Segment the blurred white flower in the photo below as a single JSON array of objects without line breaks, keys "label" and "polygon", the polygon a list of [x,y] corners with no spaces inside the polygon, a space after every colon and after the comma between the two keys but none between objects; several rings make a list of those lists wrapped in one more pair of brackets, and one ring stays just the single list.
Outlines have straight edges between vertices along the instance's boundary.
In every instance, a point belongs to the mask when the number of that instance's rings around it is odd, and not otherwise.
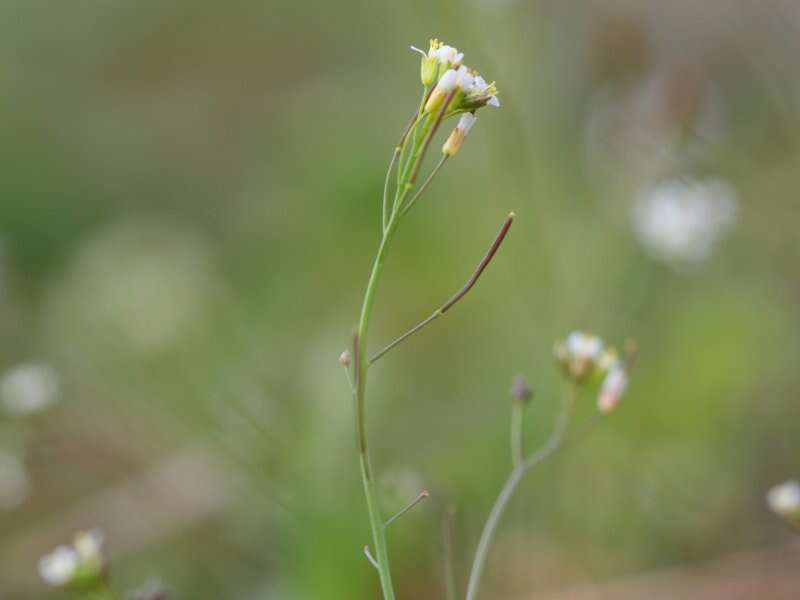
[{"label": "blurred white flower", "polygon": [[644,190],[636,196],[632,211],[632,223],[639,241],[652,256],[665,262],[679,271],[698,266],[711,255],[717,243],[728,234],[736,220],[737,198],[734,188],[721,179],[695,180],[676,180],[667,181]]},{"label": "blurred white flower", "polygon": [[600,355],[603,349],[603,342],[599,337],[579,331],[574,331],[566,338],[566,348],[573,359],[582,360],[596,360]]},{"label": "blurred white flower", "polygon": [[67,585],[79,579],[84,583],[91,583],[102,576],[104,565],[104,558],[102,552],[102,547],[104,536],[100,529],[77,532],[71,545],[60,545],[51,552],[40,559],[38,566],[39,574],[48,584],[58,587]]},{"label": "blurred white flower", "polygon": [[38,570],[40,575],[45,582],[52,586],[59,587],[68,583],[74,576],[78,568],[79,562],[79,558],[77,553],[71,546],[61,545],[56,548],[50,553],[42,557],[38,564]]},{"label": "blurred white flower", "polygon": [[0,449],[0,510],[10,510],[20,505],[28,496],[30,488],[30,478],[23,464],[14,455]]},{"label": "blurred white flower", "polygon": [[603,341],[597,336],[580,331],[574,331],[564,340],[556,341],[554,348],[554,353],[556,360],[563,370],[565,375],[574,382],[582,383],[591,375],[603,355],[604,345]]},{"label": "blurred white flower", "polygon": [[0,380],[0,400],[5,411],[14,415],[23,415],[41,411],[48,407],[57,401],[59,396],[59,376],[55,369],[48,364],[37,362],[20,364],[6,372]]},{"label": "blurred white flower", "polygon": [[794,480],[790,480],[773,487],[767,492],[767,503],[771,510],[782,517],[791,520],[800,520],[800,483]]}]

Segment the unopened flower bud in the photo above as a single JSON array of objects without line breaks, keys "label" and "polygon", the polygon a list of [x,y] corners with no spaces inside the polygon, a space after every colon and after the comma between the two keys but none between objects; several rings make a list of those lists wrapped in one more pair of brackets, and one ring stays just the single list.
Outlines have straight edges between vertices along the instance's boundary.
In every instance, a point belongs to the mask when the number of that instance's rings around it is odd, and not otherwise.
[{"label": "unopened flower bud", "polygon": [[476,117],[471,113],[465,113],[460,117],[458,125],[453,130],[443,146],[442,151],[444,155],[451,157],[455,155],[460,149],[466,137],[476,120]]},{"label": "unopened flower bud", "polygon": [[450,46],[443,46],[437,39],[431,39],[429,50],[427,53],[411,45],[411,49],[422,55],[420,70],[421,81],[423,85],[427,87],[432,85],[437,81],[441,60],[441,51],[446,48],[450,49]]},{"label": "unopened flower bud", "polygon": [[767,503],[771,510],[795,526],[800,527],[800,483],[794,480],[790,480],[773,487],[767,492]]},{"label": "unopened flower bud", "polygon": [[533,391],[527,383],[522,375],[519,375],[514,378],[510,391],[511,397],[514,402],[527,403],[533,398]]},{"label": "unopened flower bud", "polygon": [[351,364],[352,360],[351,352],[346,349],[340,354],[338,361],[342,366],[347,367]]},{"label": "unopened flower bud", "polygon": [[431,114],[438,112],[445,100],[455,88],[457,79],[457,75],[456,71],[452,69],[448,69],[442,76],[427,100],[424,110],[426,113]]},{"label": "unopened flower bud", "polygon": [[623,366],[618,362],[609,368],[601,385],[597,403],[598,411],[602,414],[608,414],[616,408],[622,398],[628,383],[628,376]]}]

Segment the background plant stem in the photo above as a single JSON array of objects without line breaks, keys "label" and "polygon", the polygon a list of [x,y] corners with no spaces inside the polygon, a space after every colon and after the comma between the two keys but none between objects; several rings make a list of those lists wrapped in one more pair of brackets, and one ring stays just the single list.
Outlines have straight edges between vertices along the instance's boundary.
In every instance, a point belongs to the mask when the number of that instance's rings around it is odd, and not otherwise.
[{"label": "background plant stem", "polygon": [[545,444],[536,452],[532,454],[514,468],[505,483],[492,508],[483,529],[476,552],[470,573],[465,600],[475,600],[488,553],[496,529],[508,503],[519,483],[528,471],[554,453],[562,444],[572,406],[575,399],[576,389],[574,383],[570,383],[564,398],[561,411],[558,416],[552,433]]}]

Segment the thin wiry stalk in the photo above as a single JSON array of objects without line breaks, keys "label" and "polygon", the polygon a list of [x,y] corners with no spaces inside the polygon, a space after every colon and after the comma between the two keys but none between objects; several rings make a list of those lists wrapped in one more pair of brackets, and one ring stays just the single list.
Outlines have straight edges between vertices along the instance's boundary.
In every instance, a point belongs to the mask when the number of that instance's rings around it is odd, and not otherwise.
[{"label": "thin wiry stalk", "polygon": [[443,521],[444,555],[445,582],[446,594],[446,600],[456,600],[457,596],[457,592],[455,578],[455,573],[454,542],[453,544],[455,510],[453,506],[448,506]]},{"label": "thin wiry stalk", "polygon": [[408,201],[401,211],[401,215],[404,216],[409,212],[418,199],[426,189],[433,179],[438,173],[448,158],[448,155],[443,155],[439,161],[415,194],[410,201]]},{"label": "thin wiry stalk", "polygon": [[475,600],[491,542],[499,522],[508,503],[519,483],[527,472],[557,451],[563,444],[566,428],[575,398],[576,390],[574,384],[570,384],[563,401],[562,407],[551,435],[543,446],[513,469],[496,500],[492,508],[485,524],[478,544],[470,573],[465,600]]},{"label": "thin wiry stalk", "polygon": [[426,498],[430,495],[428,490],[422,490],[413,500],[390,518],[384,523],[384,528],[386,528],[395,521],[409,511]]}]

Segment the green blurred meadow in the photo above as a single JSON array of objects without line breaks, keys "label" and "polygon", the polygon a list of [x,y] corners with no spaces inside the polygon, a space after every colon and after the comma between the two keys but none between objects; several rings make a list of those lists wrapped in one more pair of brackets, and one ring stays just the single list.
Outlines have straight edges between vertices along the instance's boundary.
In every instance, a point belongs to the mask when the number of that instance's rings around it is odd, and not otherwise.
[{"label": "green blurred meadow", "polygon": [[[800,472],[800,233],[800,6],[793,2],[536,2],[485,0],[407,3],[81,0],[67,3],[5,2],[0,15],[0,373],[28,363],[48,364],[57,378],[57,400],[33,415],[0,410],[0,449],[23,465],[23,489],[0,496],[0,600],[67,598],[38,579],[36,560],[81,527],[105,530],[114,586],[129,592],[156,578],[178,599],[378,599],[378,579],[361,552],[370,535],[358,473],[351,396],[337,357],[349,342],[379,232],[381,188],[393,145],[419,99],[418,56],[407,48],[436,36],[466,52],[466,60],[499,84],[502,108],[483,110],[463,149],[445,168],[400,229],[379,291],[370,344],[376,348],[429,314],[464,283],[510,210],[518,215],[509,237],[477,286],[454,310],[391,353],[372,370],[368,418],[374,458],[389,513],[426,486],[433,497],[391,527],[390,548],[399,598],[443,598],[443,518],[449,504],[455,506],[455,568],[462,588],[483,520],[508,471],[508,391],[513,375],[523,373],[535,389],[526,434],[530,444],[547,436],[563,384],[552,358],[552,342],[581,327],[617,344],[634,337],[641,351],[624,404],[596,432],[526,478],[501,526],[483,585],[483,598],[526,598],[787,544],[792,535],[764,505],[765,489]],[[630,214],[640,191],[674,179],[723,180],[736,197],[736,221],[702,261],[678,264],[642,246]],[[578,417],[592,412],[595,399],[586,393]]]}]

